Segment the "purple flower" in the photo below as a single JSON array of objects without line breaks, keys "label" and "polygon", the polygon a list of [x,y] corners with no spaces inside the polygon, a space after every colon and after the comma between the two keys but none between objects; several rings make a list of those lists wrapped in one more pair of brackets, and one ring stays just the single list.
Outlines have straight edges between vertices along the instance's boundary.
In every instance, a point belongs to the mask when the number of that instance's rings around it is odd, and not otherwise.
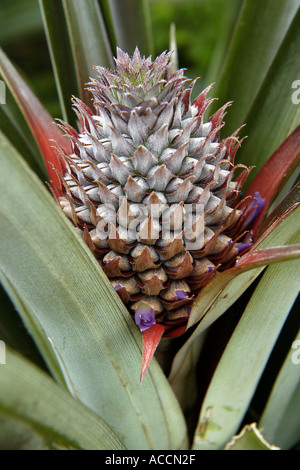
[{"label": "purple flower", "polygon": [[182,300],[187,298],[188,296],[186,292],[182,290],[177,289],[176,292],[176,296],[178,300]]},{"label": "purple flower", "polygon": [[260,193],[255,191],[253,199],[247,210],[246,219],[245,220],[243,228],[250,228],[253,223],[259,215],[263,209],[265,204],[265,199],[261,197]]},{"label": "purple flower", "polygon": [[152,307],[150,307],[146,304],[141,304],[135,313],[134,318],[135,322],[139,328],[141,332],[142,332],[148,329],[156,323],[154,311]]},{"label": "purple flower", "polygon": [[237,243],[235,246],[235,247],[238,251],[238,255],[239,254],[243,252],[249,248],[254,244],[252,243],[246,243],[240,242],[242,243]]}]

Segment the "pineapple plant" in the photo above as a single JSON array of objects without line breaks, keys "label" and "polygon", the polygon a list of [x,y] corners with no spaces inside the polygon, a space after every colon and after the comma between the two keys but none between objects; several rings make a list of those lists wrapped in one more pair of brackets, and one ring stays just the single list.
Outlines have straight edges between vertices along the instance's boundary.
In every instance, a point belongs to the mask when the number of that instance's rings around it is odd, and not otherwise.
[{"label": "pineapple plant", "polygon": [[254,221],[264,203],[258,194],[241,210],[242,201],[237,204],[242,183],[247,174],[248,168],[233,182],[233,176],[239,165],[234,165],[234,156],[240,144],[236,134],[218,142],[226,105],[214,114],[208,122],[204,122],[204,113],[210,102],[206,97],[210,87],[203,91],[192,104],[190,98],[193,85],[184,90],[183,69],[171,74],[170,54],[163,53],[152,62],[150,58],[144,59],[137,48],[132,57],[118,49],[115,72],[98,67],[99,79],[94,79],[89,89],[93,96],[94,113],[81,101],[75,99],[75,105],[80,121],[79,133],[66,124],[62,124],[72,145],[72,154],[59,153],[65,173],[58,169],[61,185],[53,189],[54,193],[61,194],[58,199],[59,204],[98,259],[103,269],[123,301],[129,308],[142,332],[156,323],[166,326],[166,334],[186,323],[194,296],[217,272],[234,263],[235,258],[252,245],[247,219]]},{"label": "pineapple plant", "polygon": [[[253,73],[248,89],[251,105],[241,98],[240,114],[247,112],[248,140],[238,112],[231,118],[225,90],[238,62],[254,18],[270,17],[267,2],[244,2],[236,21],[236,27],[218,88],[224,103],[218,110],[209,85],[192,100],[196,79],[189,84],[171,53],[162,53],[155,59],[140,52],[149,39],[149,12],[134,1],[110,2],[106,9],[93,1],[53,2],[42,0],[40,4],[64,117],[56,124],[2,51],[0,55],[1,74],[12,94],[12,104],[2,110],[3,130],[1,137],[1,218],[3,225],[0,256],[1,282],[35,342],[40,355],[35,366],[7,345],[5,364],[1,365],[0,417],[1,421],[0,441],[2,448],[133,449],[265,449],[292,448],[299,440],[297,424],[291,418],[297,406],[299,376],[297,366],[297,321],[292,309],[298,290],[296,282],[299,264],[299,184],[292,187],[300,157],[298,110],[287,91],[279,100],[277,93],[287,57],[291,64],[290,74],[297,72],[297,62],[293,58],[300,11],[285,1],[273,13],[269,32],[280,19],[281,30],[275,28],[263,58],[269,65],[263,70],[244,62],[241,74]],[[289,331],[289,350],[281,355],[281,364],[262,409],[254,415],[256,390],[284,324]],[[123,8],[133,8],[136,22],[146,26],[134,32],[127,27]],[[113,26],[118,46],[114,65],[106,27]],[[65,50],[70,51],[68,77],[63,71],[66,65],[56,27],[57,18]],[[79,86],[72,103],[78,120],[74,122],[68,88],[73,79]],[[284,121],[263,121],[271,106],[274,114],[286,112]],[[34,172],[40,175],[46,169],[51,194]],[[223,121],[227,111],[231,135],[224,136]],[[32,138],[24,130],[28,124],[38,148],[36,161]],[[11,328],[4,313],[1,318],[2,332]],[[23,139],[11,138],[21,127]],[[256,22],[260,42],[265,33]],[[257,49],[253,36],[250,51]],[[16,103],[24,117],[16,114]],[[188,418],[199,415],[196,423]],[[284,186],[280,199],[274,200]]]}]

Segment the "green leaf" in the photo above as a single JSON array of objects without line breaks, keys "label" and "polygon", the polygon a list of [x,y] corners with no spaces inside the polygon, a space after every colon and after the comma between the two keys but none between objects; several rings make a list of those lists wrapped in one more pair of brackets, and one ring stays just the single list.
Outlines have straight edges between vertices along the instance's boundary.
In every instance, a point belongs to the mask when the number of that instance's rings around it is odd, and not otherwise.
[{"label": "green leaf", "polygon": [[280,424],[280,427],[277,432],[275,438],[277,442],[281,443],[283,449],[294,449],[294,446],[299,445],[300,433],[299,419],[300,399],[300,386],[298,385],[293,394]]},{"label": "green leaf", "polygon": [[7,44],[11,41],[15,41],[17,39],[23,39],[27,36],[42,30],[42,22],[36,0],[22,0],[22,2],[17,2],[9,0],[1,0],[0,19],[1,28],[0,31],[0,43],[2,46]]},{"label": "green leaf", "polygon": [[205,87],[210,85],[213,82],[217,82],[218,77],[220,77],[223,70],[224,64],[225,59],[228,53],[228,51],[240,13],[242,7],[244,2],[243,0],[232,0],[226,4],[226,8],[224,8],[222,18],[222,22],[218,35],[217,40],[205,79]]},{"label": "green leaf", "polygon": [[[299,291],[297,280],[300,274],[300,265],[298,260],[279,263],[268,267],[247,306],[225,349],[214,373],[202,405],[193,445],[193,449],[222,449],[237,431],[248,407],[275,343]],[[299,233],[291,239],[293,243],[300,240]]]},{"label": "green leaf", "polygon": [[[293,59],[288,57],[290,51],[287,43],[282,50],[280,62],[277,58],[277,65],[281,65],[286,75],[281,77],[280,71],[275,68],[275,64],[272,65],[272,73],[270,67],[289,28],[299,9],[299,0],[282,0],[275,2],[271,0],[245,0],[231,43],[226,62],[214,93],[219,99],[221,105],[229,101],[234,101],[232,108],[228,111],[226,133],[232,133],[245,122],[247,122],[246,132],[250,133],[252,129],[247,116],[268,73],[269,71],[269,81],[276,80],[277,101],[281,97],[279,85],[290,92],[291,83],[289,73],[293,76],[292,81],[298,77],[293,68],[300,64],[297,58],[297,35],[293,27],[290,31],[291,40],[295,42],[293,49]],[[268,110],[269,121],[275,121],[273,111]],[[260,114],[263,111],[259,105],[259,100],[256,104]],[[281,109],[281,100],[277,104],[277,109]],[[266,132],[261,133],[267,138]],[[254,138],[253,142],[258,143]],[[278,146],[283,139],[278,142]]]},{"label": "green leaf", "polygon": [[292,206],[300,203],[300,182],[298,182],[286,195],[283,199],[281,199],[277,205],[272,209],[270,213],[256,233],[256,238],[259,239],[262,235],[268,231],[271,226],[276,220],[280,220],[281,216]]},{"label": "green leaf", "polygon": [[226,445],[225,450],[281,450],[275,446],[268,443],[264,438],[261,432],[257,428],[256,422],[245,426],[240,433],[236,436]]},{"label": "green leaf", "polygon": [[[0,106],[0,115],[1,129],[10,140],[16,148],[24,157],[30,165],[41,177],[46,178],[46,170],[38,147],[26,120],[20,109],[17,101],[8,86],[5,85],[5,103]],[[1,63],[0,65],[0,81],[5,80],[5,78],[1,72]]]},{"label": "green leaf", "polygon": [[137,45],[142,54],[149,55],[153,52],[153,41],[151,27],[151,20],[149,8],[149,0],[122,0],[122,2],[115,0],[109,0],[111,15],[114,26],[115,34],[117,41],[117,45],[127,53],[132,54]]},{"label": "green leaf", "polygon": [[193,338],[192,341],[187,340],[176,355],[173,361],[170,374],[168,377],[169,382],[174,392],[180,403],[181,408],[185,411],[190,411],[197,402],[198,396],[199,381],[197,365],[204,346],[208,330],[206,330]]},{"label": "green leaf", "polygon": [[56,357],[57,363],[72,394],[104,419],[120,438],[127,448],[178,449],[186,446],[186,430],[182,413],[166,379],[156,362],[152,361],[141,387],[139,381],[142,353],[141,336],[134,322],[92,254],[34,174],[28,168],[5,138],[1,135],[0,146],[1,169],[0,178],[0,216],[1,220],[0,245],[0,267],[23,303],[34,314],[34,322],[39,322],[41,328],[36,334],[44,334],[44,340],[48,338]]},{"label": "green leaf", "polygon": [[[5,344],[21,354],[32,362],[45,370],[48,370],[40,354],[28,332],[22,323],[22,321],[10,299],[0,283],[0,340],[5,342]],[[3,284],[3,278],[0,280]]]},{"label": "green leaf", "polygon": [[89,101],[89,95],[85,89],[86,83],[90,81],[90,77],[95,76],[93,67],[99,65],[110,68],[113,66],[113,59],[109,41],[100,9],[97,0],[72,0],[72,2],[66,0],[62,0],[68,27],[77,79],[80,92],[80,96],[88,105]]},{"label": "green leaf", "polygon": [[[27,331],[30,332],[35,341],[37,348],[39,352],[45,360],[54,378],[63,385],[66,386],[66,383],[60,367],[57,361],[55,353],[49,340],[46,336],[39,322],[35,316],[29,305],[25,305],[23,301],[20,298],[10,282],[0,269],[0,281],[6,292],[9,296],[17,312],[19,312],[21,318]],[[15,341],[18,338],[14,338]]]},{"label": "green leaf", "polygon": [[52,379],[31,363],[7,348],[6,355],[6,364],[0,366],[0,448],[8,450],[8,448],[37,450],[41,449],[98,450],[125,449],[118,438],[104,421],[74,398],[67,392],[59,387]]},{"label": "green leaf", "polygon": [[[257,218],[252,229],[255,234],[265,215],[270,208],[271,204],[279,193],[281,188],[285,185],[300,163],[300,124],[287,138],[267,161],[263,166],[252,182],[246,193],[246,196],[253,196],[258,192],[264,200],[264,206],[261,212]],[[270,174],[273,174],[272,179],[270,179]]]},{"label": "green leaf", "polygon": [[40,150],[40,158],[41,166],[45,162],[49,175],[53,175],[53,183],[61,184],[53,168],[53,162],[58,161],[57,152],[54,148],[55,144],[60,146],[67,151],[70,149],[69,143],[60,130],[55,124],[52,118],[14,67],[4,52],[0,48],[0,71],[4,77],[18,105],[20,110],[24,116]]},{"label": "green leaf", "polygon": [[299,8],[282,44],[263,83],[252,106],[247,115],[245,120],[247,125],[244,131],[249,137],[244,142],[237,156],[237,160],[247,165],[255,165],[255,169],[251,171],[249,178],[247,178],[245,189],[251,182],[256,174],[262,166],[291,132],[291,127],[295,128],[300,124],[299,107],[293,100],[293,92],[292,85],[295,80],[300,74],[300,64],[298,58],[298,53],[300,46],[300,38],[298,33],[300,26],[300,8]]},{"label": "green leaf", "polygon": [[172,55],[171,59],[173,63],[173,73],[174,73],[178,70],[179,66],[178,61],[178,49],[176,35],[176,27],[175,23],[171,23],[170,27],[169,40],[169,50],[172,51]]},{"label": "green leaf", "polygon": [[299,331],[281,368],[259,422],[259,426],[263,429],[264,436],[282,448],[287,449],[291,448],[298,442],[300,435],[300,426],[298,417],[299,411],[300,379],[299,371],[300,357],[300,331]]},{"label": "green leaf", "polygon": [[72,125],[76,123],[74,112],[71,105],[71,99],[72,95],[78,96],[78,84],[73,59],[71,46],[63,6],[61,0],[54,2],[51,0],[39,0],[44,26],[56,84],[57,89],[62,112],[63,119]]},{"label": "green leaf", "polygon": [[17,150],[21,153],[33,170],[38,174],[45,179],[46,177],[46,170],[35,142],[33,140],[33,146],[28,143],[32,140],[32,135],[29,136],[24,134],[29,130],[23,116],[21,116],[19,110],[15,110],[15,103],[12,102],[13,98],[7,92],[7,99],[6,104],[0,106],[0,114],[1,130],[13,144]]},{"label": "green leaf", "polygon": [[102,13],[107,32],[112,51],[116,51],[116,41],[114,28],[111,16],[111,13],[109,4],[109,0],[98,0],[98,4]]}]

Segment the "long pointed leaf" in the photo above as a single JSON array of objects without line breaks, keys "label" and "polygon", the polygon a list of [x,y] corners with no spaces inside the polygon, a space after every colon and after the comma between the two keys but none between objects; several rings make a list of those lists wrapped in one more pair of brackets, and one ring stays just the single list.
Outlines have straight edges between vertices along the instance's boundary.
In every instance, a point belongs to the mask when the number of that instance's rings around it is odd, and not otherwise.
[{"label": "long pointed leaf", "polygon": [[5,138],[1,137],[0,154],[1,162],[0,185],[0,213],[1,221],[0,244],[0,267],[24,304],[30,307],[32,312],[52,346],[58,363],[69,389],[77,398],[102,417],[113,428],[127,448],[170,448],[174,449],[186,447],[186,436],[185,423],[177,402],[167,381],[156,362],[152,362],[141,387],[139,381],[142,352],[141,334],[87,246],[82,241],[41,183],[23,162]]},{"label": "long pointed leaf", "polygon": [[[299,261],[295,260],[281,263],[268,267],[263,277],[251,298],[219,362],[203,402],[193,445],[193,449],[222,449],[237,431],[249,405],[267,361],[290,310],[298,294],[299,288],[295,279],[299,279],[300,271]],[[300,241],[299,234],[292,239],[294,243]],[[207,419],[208,409],[210,414]]]},{"label": "long pointed leaf", "polygon": [[283,449],[294,449],[294,446],[299,446],[300,429],[299,420],[300,398],[300,386],[299,384],[291,398],[285,413],[281,422],[280,428],[276,435],[275,440],[280,443]]},{"label": "long pointed leaf", "polygon": [[266,219],[258,230],[255,235],[257,239],[261,238],[264,233],[269,230],[272,225],[275,221],[280,219],[281,216],[293,206],[300,203],[300,182],[298,182],[289,192],[277,205],[270,213]]},{"label": "long pointed leaf", "polygon": [[256,423],[254,423],[245,426],[240,433],[236,436],[226,445],[225,450],[279,450],[279,448],[273,445],[266,441],[264,437],[257,427]]},{"label": "long pointed leaf", "polygon": [[23,0],[17,4],[9,0],[1,0],[0,19],[1,28],[0,33],[0,41],[1,45],[5,45],[16,39],[24,38],[29,35],[40,32],[42,28],[42,21],[36,4],[36,0]]},{"label": "long pointed leaf", "polygon": [[85,89],[85,84],[89,81],[91,76],[96,76],[92,66],[100,65],[106,67],[113,67],[113,59],[110,45],[105,26],[99,6],[96,0],[62,0],[67,22],[77,77],[77,80],[80,92],[80,96],[85,102],[89,103],[89,96]]},{"label": "long pointed leaf", "polygon": [[[281,188],[284,185],[299,163],[300,159],[300,124],[294,131],[281,145],[263,166],[252,182],[245,195],[253,195],[258,191],[263,199],[265,199],[265,205],[255,223],[254,232],[264,218],[265,214]],[[273,178],[269,178],[271,174]]]},{"label": "long pointed leaf", "polygon": [[[298,58],[298,51],[300,47],[300,37],[298,33],[300,25],[300,6],[294,19],[263,83],[253,105],[246,117],[247,126],[244,130],[250,138],[245,140],[237,156],[237,161],[240,161],[247,165],[255,165],[254,170],[250,174],[245,187],[249,185],[255,176],[263,165],[287,137],[291,131],[292,122],[296,128],[300,123],[299,118],[299,106],[293,102],[292,96],[293,92],[292,85],[295,79],[300,73],[300,64]],[[294,119],[298,115],[298,120]]]},{"label": "long pointed leaf", "polygon": [[174,72],[176,72],[178,69],[178,49],[176,35],[176,27],[175,23],[171,23],[170,27],[169,40],[169,50],[172,51],[173,71]]},{"label": "long pointed leaf", "polygon": [[56,356],[50,341],[45,335],[33,312],[31,311],[30,306],[24,304],[7,278],[0,269],[0,281],[6,292],[9,296],[15,307],[16,311],[18,311],[26,329],[31,334],[35,341],[38,350],[46,362],[54,378],[62,385],[66,386],[66,383],[60,367],[57,361]]},{"label": "long pointed leaf", "polygon": [[222,16],[222,23],[214,50],[205,79],[205,84],[207,86],[218,81],[217,79],[222,76],[225,60],[228,54],[228,50],[235,32],[235,28],[238,22],[238,21],[244,1],[242,0],[234,0],[229,3],[227,3]]},{"label": "long pointed leaf", "polygon": [[[8,295],[8,289],[6,285],[5,289],[0,284],[0,335],[1,341],[4,341],[6,345],[13,349],[43,369],[47,369],[45,363],[31,337],[29,333],[22,324],[22,320],[18,314],[17,310],[11,301]],[[3,279],[1,279],[1,283],[3,284]]]},{"label": "long pointed leaf", "polygon": [[73,125],[75,124],[74,113],[71,104],[71,99],[72,95],[78,96],[78,84],[72,56],[72,52],[64,11],[61,0],[54,2],[51,0],[39,0],[45,31],[55,79],[62,112],[63,119]]},{"label": "long pointed leaf", "polygon": [[109,3],[117,41],[117,45],[129,54],[133,53],[136,46],[138,46],[141,53],[147,55],[151,54],[153,51],[153,43],[148,0],[122,0],[122,2],[115,0],[109,0]]},{"label": "long pointed leaf", "polygon": [[7,446],[11,446],[14,441],[16,446],[21,445],[27,449],[36,450],[40,448],[44,449],[103,450],[124,449],[122,443],[105,422],[62,389],[48,376],[28,361],[11,351],[7,349],[7,364],[0,367],[0,380],[1,384],[0,391],[0,449],[8,438]]},{"label": "long pointed leaf", "polygon": [[259,422],[259,426],[264,429],[264,436],[280,447],[287,449],[292,447],[298,442],[300,429],[299,420],[294,421],[294,426],[285,426],[284,420],[287,414],[297,415],[299,408],[293,407],[293,395],[299,394],[300,382],[298,351],[300,347],[300,330],[296,337],[280,371],[277,377],[269,398]]},{"label": "long pointed leaf", "polygon": [[[22,125],[20,128],[18,121],[17,116],[20,117],[19,113],[15,113],[12,104],[8,105],[7,101],[5,106],[0,106],[0,114],[1,130],[12,143],[15,147],[23,156],[35,172],[45,179],[46,175],[46,169],[43,161],[40,155],[40,153],[35,143],[31,146],[28,141],[27,136],[24,135]],[[21,116],[22,124],[26,122],[22,116]]]},{"label": "long pointed leaf", "polygon": [[60,187],[60,183],[55,171],[53,171],[53,164],[57,165],[57,155],[54,147],[55,143],[60,145],[67,150],[70,149],[69,144],[53,121],[52,118],[25,82],[14,67],[2,50],[0,48],[0,70],[12,92],[25,118],[38,145],[47,168],[48,174],[54,186]]},{"label": "long pointed leaf", "polygon": [[[9,87],[5,85],[5,104],[0,106],[0,115],[1,129],[17,149],[24,157],[33,169],[41,176],[46,177],[46,169],[37,144],[25,118],[21,111],[15,98]],[[5,79],[0,71],[0,79],[4,81]]]},{"label": "long pointed leaf", "polygon": [[[221,104],[234,100],[234,104],[228,112],[226,132],[231,133],[245,122],[249,123],[246,117],[255,99],[294,17],[299,7],[299,0],[283,0],[276,2],[272,0],[245,0],[243,6],[223,71],[220,78],[215,92]],[[287,83],[291,86],[286,76],[284,81],[280,80],[280,84]],[[251,127],[247,125],[246,131],[248,134]],[[285,60],[285,71],[289,70]],[[295,54],[298,47],[295,46]]]}]

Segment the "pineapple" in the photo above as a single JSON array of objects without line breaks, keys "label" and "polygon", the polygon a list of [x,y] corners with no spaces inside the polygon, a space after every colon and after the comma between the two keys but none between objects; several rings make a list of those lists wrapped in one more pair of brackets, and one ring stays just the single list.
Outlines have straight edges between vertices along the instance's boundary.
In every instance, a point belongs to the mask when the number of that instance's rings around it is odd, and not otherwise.
[{"label": "pineapple", "polygon": [[[74,99],[75,109],[79,118],[79,133],[65,123],[61,123],[72,145],[72,153],[68,154],[60,149],[63,170],[60,175],[61,185],[59,203],[65,214],[69,217],[93,252],[117,292],[130,311],[142,332],[156,323],[164,324],[167,334],[185,325],[194,299],[201,288],[214,276],[234,263],[238,255],[251,247],[251,239],[246,229],[257,214],[263,202],[258,195],[250,205],[239,199],[242,184],[249,171],[247,167],[234,164],[234,157],[240,143],[236,133],[220,141],[220,133],[227,104],[205,122],[204,115],[211,101],[206,98],[210,88],[205,89],[193,102],[191,98],[195,80],[187,88],[183,70],[174,71],[170,53],[163,53],[153,61],[142,56],[137,48],[132,57],[118,48],[115,71],[96,66],[98,78],[91,81],[88,89],[92,94],[93,111],[78,99]],[[236,179],[234,174],[238,167],[244,168]]]},{"label": "pineapple", "polygon": [[[136,52],[132,58],[118,50],[115,72],[98,68],[99,77],[84,94],[82,84],[89,79],[92,64],[111,66],[103,51],[105,32],[99,22],[102,12],[98,2],[54,2],[43,0],[40,4],[55,70],[63,118],[71,123],[69,95],[79,89],[84,102],[73,100],[80,121],[76,130],[64,123],[67,139],[0,48],[1,75],[12,93],[2,110],[3,130],[0,134],[0,216],[1,224],[0,263],[1,281],[36,345],[52,378],[26,360],[25,355],[40,365],[35,348],[28,344],[12,306],[2,301],[0,324],[2,346],[7,345],[5,366],[0,364],[0,448],[131,449],[163,450],[274,449],[267,441],[284,449],[298,448],[299,434],[294,418],[297,414],[297,369],[294,362],[299,335],[294,331],[296,310],[290,310],[298,293],[299,263],[299,220],[299,183],[272,209],[282,186],[286,190],[300,155],[300,128],[288,78],[297,75],[299,11],[286,6],[277,10],[259,1],[251,11],[245,3],[238,16],[222,74],[216,73],[221,101],[235,98],[234,112],[227,121],[232,130],[247,119],[248,140],[238,158],[249,165],[256,164],[259,168],[249,188],[242,185],[250,169],[233,164],[242,131],[222,141],[219,133],[228,104],[208,119],[208,87],[194,102],[191,98],[194,82],[189,86],[181,70],[174,73],[170,54],[165,53],[153,62]],[[143,48],[141,37],[130,36],[147,28],[137,8],[124,15],[128,2],[109,2],[107,21],[118,31],[111,5],[118,3],[123,35]],[[97,258],[88,251],[27,163],[26,159],[43,180],[48,179],[60,205]],[[154,360],[142,385],[138,387],[138,374],[142,361],[141,379],[159,342],[158,359],[166,365],[162,371]],[[234,302],[261,272],[261,279],[247,292],[248,303]],[[274,52],[268,61],[255,60],[256,49],[266,58],[271,44]],[[284,22],[280,21],[281,41],[273,24],[289,9]],[[176,336],[189,329],[179,341],[161,340],[161,335]],[[108,277],[128,309],[111,292]],[[128,18],[141,28],[126,27]],[[232,314],[220,318],[232,304]],[[285,133],[295,125],[299,126],[287,137]],[[33,143],[38,146],[41,154],[35,155]],[[270,33],[276,41],[264,41]],[[22,110],[24,123],[15,110]],[[241,200],[241,187],[248,197]],[[140,335],[128,310],[141,330]],[[246,86],[245,101],[240,97]],[[34,137],[27,135],[28,125]],[[122,41],[124,48],[134,50]]]}]

